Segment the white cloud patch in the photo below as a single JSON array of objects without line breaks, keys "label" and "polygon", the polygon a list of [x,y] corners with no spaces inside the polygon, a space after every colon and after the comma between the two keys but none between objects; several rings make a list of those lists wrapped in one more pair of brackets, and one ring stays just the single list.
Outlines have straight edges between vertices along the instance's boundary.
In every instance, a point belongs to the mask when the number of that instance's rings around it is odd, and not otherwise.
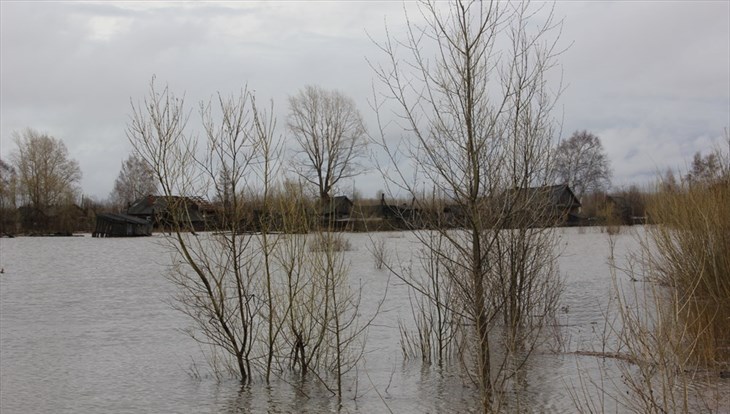
[{"label": "white cloud patch", "polygon": [[132,25],[131,18],[125,17],[93,16],[88,21],[89,37],[91,40],[102,41],[108,41],[117,36],[125,34]]}]

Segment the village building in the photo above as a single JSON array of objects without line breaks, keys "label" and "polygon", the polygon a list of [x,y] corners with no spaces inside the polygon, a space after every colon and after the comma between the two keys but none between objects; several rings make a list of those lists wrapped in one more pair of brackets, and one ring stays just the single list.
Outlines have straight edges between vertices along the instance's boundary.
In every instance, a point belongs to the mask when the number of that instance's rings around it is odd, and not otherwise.
[{"label": "village building", "polygon": [[555,226],[578,225],[584,222],[580,213],[581,203],[567,184],[534,187],[511,190],[509,209],[512,222],[516,224],[521,215],[528,215],[528,222],[536,226]]},{"label": "village building", "polygon": [[190,230],[200,231],[208,229],[210,224],[214,222],[217,212],[214,206],[200,197],[166,196],[162,196],[148,195],[131,203],[126,212],[127,215],[151,222],[155,228],[165,228],[170,226],[176,222],[186,227],[190,227]]},{"label": "village building", "polygon": [[386,202],[384,195],[381,195],[381,199],[379,204],[365,205],[358,206],[353,209],[350,220],[352,229],[358,231],[378,231],[399,230],[420,228],[421,215],[419,209],[413,206],[414,202],[409,205],[405,203],[399,204],[390,204]]},{"label": "village building", "polygon": [[97,214],[96,221],[96,225],[91,237],[125,237],[150,236],[152,231],[152,222],[124,214],[107,213]]},{"label": "village building", "polygon": [[[578,225],[584,221],[580,213],[581,203],[567,184],[523,188],[516,188],[504,191],[501,195],[481,200],[480,207],[485,222],[493,225],[507,228],[522,227],[542,227]],[[466,206],[456,203],[444,206],[442,223],[449,227],[462,227],[466,221]]]}]

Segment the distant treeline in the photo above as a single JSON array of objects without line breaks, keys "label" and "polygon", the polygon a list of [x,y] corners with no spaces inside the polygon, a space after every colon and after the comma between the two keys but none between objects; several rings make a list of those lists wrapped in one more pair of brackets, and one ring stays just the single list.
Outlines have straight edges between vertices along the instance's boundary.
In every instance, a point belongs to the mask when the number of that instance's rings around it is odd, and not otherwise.
[{"label": "distant treeline", "polygon": [[[293,205],[297,207],[301,233],[323,228],[348,231],[385,231],[440,227],[458,227],[458,219],[454,200],[430,197],[424,200],[397,200],[351,198],[346,196],[333,197],[328,203],[313,197],[283,198],[266,206],[253,195],[249,201],[238,207],[247,211],[242,216],[241,228],[247,231],[260,231],[262,220],[267,222],[267,228],[282,229]],[[93,231],[97,215],[104,213],[123,213],[151,221],[155,231],[164,231],[172,216],[170,211],[159,203],[164,197],[149,196],[123,209],[109,202],[97,202],[83,197],[79,203],[73,203],[41,209],[34,209],[27,206],[16,207],[4,205],[0,208],[0,233],[6,236],[19,235],[68,235]],[[655,199],[660,198],[667,192],[686,192],[690,188],[688,183],[680,184],[663,182],[651,189],[642,189],[634,185],[625,190],[611,193],[601,192],[591,193],[583,197],[580,209],[571,222],[556,219],[544,224],[553,225],[604,226],[642,224],[655,222],[649,207]],[[218,220],[226,211],[223,201],[207,201],[201,198],[185,198],[183,215],[193,231],[215,231],[219,229]],[[138,207],[149,199],[154,199],[156,208],[145,209]]]}]

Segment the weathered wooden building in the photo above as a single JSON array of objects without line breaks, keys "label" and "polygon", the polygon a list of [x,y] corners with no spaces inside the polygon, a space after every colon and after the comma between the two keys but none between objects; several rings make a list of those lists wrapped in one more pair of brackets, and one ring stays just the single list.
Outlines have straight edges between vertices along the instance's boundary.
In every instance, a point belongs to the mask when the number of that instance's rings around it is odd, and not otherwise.
[{"label": "weathered wooden building", "polygon": [[[482,199],[479,207],[485,221],[492,225],[506,228],[515,227],[548,227],[553,226],[576,225],[582,222],[580,214],[581,203],[567,184],[557,185],[509,189],[496,196]],[[469,221],[466,216],[467,206],[459,204],[449,204],[443,210],[443,221],[447,226],[462,227]]]},{"label": "weathered wooden building", "polygon": [[423,225],[420,209],[414,207],[414,201],[410,205],[403,203],[399,205],[387,203],[383,194],[379,204],[367,205],[363,205],[353,208],[349,221],[352,229],[358,231],[385,231],[421,228]]},{"label": "weathered wooden building", "polygon": [[545,186],[515,189],[509,194],[509,203],[510,213],[517,220],[520,214],[528,214],[531,223],[536,226],[551,226],[576,225],[582,222],[580,214],[581,203],[567,184]]},{"label": "weathered wooden building", "polygon": [[346,196],[337,196],[325,201],[321,201],[321,213],[322,219],[326,221],[331,220],[336,220],[349,218],[351,214],[353,206],[353,202]]},{"label": "weathered wooden building", "polygon": [[150,236],[152,231],[152,222],[124,214],[104,213],[96,216],[96,226],[92,236],[95,237],[125,237]]},{"label": "weathered wooden building", "polygon": [[189,227],[193,230],[205,230],[209,228],[209,224],[214,222],[217,211],[210,203],[199,197],[167,196],[159,196],[149,195],[136,201],[129,206],[126,213],[131,216],[148,221],[155,227],[165,228],[176,222],[185,227]]}]

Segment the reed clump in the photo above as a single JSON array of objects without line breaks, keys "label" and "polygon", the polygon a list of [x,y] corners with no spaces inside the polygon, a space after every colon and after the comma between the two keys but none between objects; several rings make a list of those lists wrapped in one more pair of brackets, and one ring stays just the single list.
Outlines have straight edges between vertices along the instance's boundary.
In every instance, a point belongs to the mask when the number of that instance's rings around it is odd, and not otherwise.
[{"label": "reed clump", "polygon": [[[730,403],[727,391],[726,379],[730,370],[730,154],[717,151],[712,159],[713,163],[702,164],[697,161],[680,185],[673,180],[665,180],[649,201],[646,212],[652,225],[646,226],[639,250],[628,257],[626,263],[618,266],[614,255],[615,235],[609,233],[611,267],[617,315],[615,320],[607,321],[611,338],[604,337],[604,351],[597,354],[616,362],[609,365],[601,365],[601,377],[599,383],[582,371],[580,387],[570,392],[579,412],[607,412],[620,408],[624,411],[641,413],[694,412],[724,412]],[[625,274],[632,282],[628,287],[620,282]]]},{"label": "reed clump", "polygon": [[[641,289],[621,290],[614,269],[614,288],[618,294],[619,323],[611,325],[618,341],[619,369],[626,394],[615,400],[629,411],[658,413],[671,412],[720,412],[728,402],[722,381],[730,365],[730,247],[730,175],[724,174],[722,179],[690,183],[657,193],[650,204],[649,213],[655,225],[648,227],[641,251],[642,260],[621,270],[635,280],[645,276],[648,283]],[[583,405],[580,411],[591,411],[590,407]]]},{"label": "reed clump", "polygon": [[670,288],[672,313],[676,315],[677,322],[675,338],[681,338],[683,342],[674,344],[678,350],[683,350],[683,357],[701,367],[724,370],[730,366],[730,177],[726,176],[721,179],[702,183],[695,183],[677,191],[665,191],[657,195],[650,210],[654,220],[660,224],[650,228],[650,238],[655,247],[651,260],[651,276],[660,283]]}]

